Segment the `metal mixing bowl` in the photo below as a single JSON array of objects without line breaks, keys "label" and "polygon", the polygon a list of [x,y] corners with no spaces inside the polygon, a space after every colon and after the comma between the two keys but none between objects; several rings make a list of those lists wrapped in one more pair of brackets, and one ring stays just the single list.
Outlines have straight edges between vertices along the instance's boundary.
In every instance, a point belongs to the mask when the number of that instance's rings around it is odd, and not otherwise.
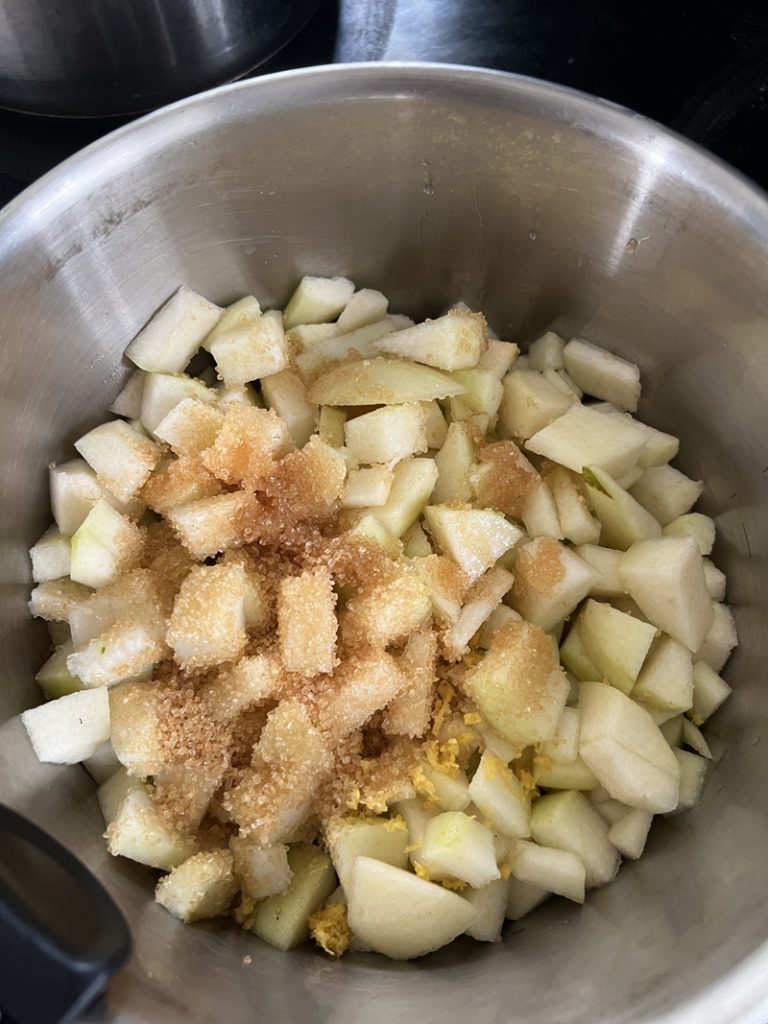
[{"label": "metal mixing bowl", "polygon": [[[639,116],[550,84],[457,67],[365,65],[296,72],[227,87],[162,110],[99,142],[34,185],[0,216],[0,329],[3,685],[0,701],[0,797],[60,837],[101,876],[129,918],[137,945],[132,964],[109,991],[109,1011],[91,1018],[135,1024],[266,1021],[388,1024],[392,1021],[552,1024],[764,1024],[768,1017],[768,902],[765,898],[768,798],[760,782],[768,769],[764,665],[768,658],[766,541],[768,402],[768,204],[759,192],[723,165]],[[72,440],[100,420],[127,372],[120,353],[141,324],[181,281],[223,303],[253,289],[263,303],[282,303],[300,274],[344,273],[391,296],[393,309],[421,317],[459,298],[485,310],[502,337],[525,341],[549,326],[567,336],[577,332],[640,363],[646,384],[641,416],[682,438],[681,469],[707,482],[703,508],[718,520],[717,561],[727,572],[742,645],[726,671],[736,693],[708,730],[718,761],[695,812],[656,824],[645,859],[625,867],[616,883],[592,894],[583,909],[554,900],[491,947],[463,940],[423,961],[398,965],[367,954],[333,963],[308,947],[283,955],[223,922],[186,928],[151,901],[152,871],[107,858],[93,785],[82,769],[37,765],[16,714],[39,698],[31,677],[45,655],[45,630],[27,617],[28,548],[49,522],[46,464],[67,455]]]}]

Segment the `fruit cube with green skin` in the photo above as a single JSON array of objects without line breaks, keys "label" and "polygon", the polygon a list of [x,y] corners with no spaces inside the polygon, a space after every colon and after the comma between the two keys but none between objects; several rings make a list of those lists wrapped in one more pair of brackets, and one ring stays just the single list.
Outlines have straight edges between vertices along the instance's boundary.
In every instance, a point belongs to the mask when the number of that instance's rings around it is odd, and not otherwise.
[{"label": "fruit cube with green skin", "polygon": [[170,828],[154,805],[144,786],[130,789],[122,801],[114,819],[109,825],[106,832],[108,851],[115,856],[122,856],[148,866],[168,871],[182,863],[196,852],[196,842],[192,837],[178,834]]},{"label": "fruit cube with green skin", "polygon": [[693,703],[692,654],[686,647],[670,637],[663,636],[654,642],[635,684],[631,692],[632,698],[647,706],[675,714],[688,711]]},{"label": "fruit cube with green skin", "polygon": [[557,510],[559,524],[565,538],[575,544],[595,544],[599,541],[601,527],[599,523],[591,514],[582,493],[579,479],[561,466],[554,466],[546,475],[546,482],[552,492]]},{"label": "fruit cube with green skin", "polygon": [[466,690],[474,699],[484,717],[501,736],[514,743],[537,743],[553,738],[570,690],[569,684],[557,662],[551,641],[540,629],[526,622],[510,622],[495,633],[490,648],[479,663],[467,672],[465,679]]},{"label": "fruit cube with green skin", "polygon": [[373,509],[371,514],[392,537],[399,538],[415,523],[427,502],[437,481],[438,471],[434,460],[427,458],[413,458],[402,461],[395,470],[389,497],[383,506]]},{"label": "fruit cube with green skin", "polygon": [[491,942],[500,942],[508,902],[507,895],[508,888],[506,879],[498,878],[481,888],[468,888],[462,892],[462,896],[477,912],[476,920],[466,929],[466,934],[478,941]]},{"label": "fruit cube with green skin", "polygon": [[489,337],[488,346],[481,356],[478,364],[478,368],[490,371],[501,381],[512,368],[519,356],[519,348],[515,343],[496,339]]},{"label": "fruit cube with green skin", "polygon": [[547,767],[536,767],[534,771],[534,780],[538,788],[557,790],[574,790],[587,792],[592,790],[598,786],[598,781],[594,774],[585,763],[581,757],[576,757],[572,762],[566,763],[553,762]]},{"label": "fruit cube with green skin", "polygon": [[155,429],[156,438],[168,444],[176,455],[196,455],[213,444],[222,425],[223,417],[221,410],[197,399],[185,398],[172,408]]},{"label": "fruit cube with green skin", "polygon": [[97,589],[115,581],[117,577],[135,566],[141,557],[143,546],[142,537],[138,527],[105,501],[100,500],[93,507],[71,539],[71,577],[73,581]]},{"label": "fruit cube with green skin", "polygon": [[366,856],[405,869],[408,863],[407,847],[409,843],[409,836],[405,821],[401,818],[385,819],[387,818],[368,818],[337,819],[329,823],[325,830],[325,839],[339,881],[346,891],[350,886],[355,860],[360,856]]},{"label": "fruit cube with green skin", "polygon": [[626,591],[619,572],[619,567],[622,555],[620,551],[595,544],[582,544],[574,547],[574,552],[595,570],[599,577],[591,587],[589,596],[601,600],[626,596]]},{"label": "fruit cube with green skin", "polygon": [[161,455],[160,449],[153,441],[134,430],[122,420],[118,419],[99,425],[76,441],[74,447],[96,473],[102,483],[122,502],[128,502],[134,497],[159,462]]},{"label": "fruit cube with green skin", "polygon": [[539,537],[530,541],[519,548],[515,568],[515,585],[512,591],[510,603],[524,618],[546,631],[550,630],[572,612],[588,593],[597,574],[567,547],[555,539]]},{"label": "fruit cube with green skin", "polygon": [[592,396],[614,404],[626,410],[636,411],[640,396],[641,388],[639,367],[604,349],[578,338],[574,338],[564,347],[563,356],[565,368],[581,390]]},{"label": "fruit cube with green skin", "polygon": [[488,415],[493,421],[498,413],[503,394],[503,387],[497,376],[490,371],[477,368],[463,370],[457,370],[452,373],[452,377],[464,386],[466,390],[461,399],[473,412]]},{"label": "fruit cube with green skin", "polygon": [[465,423],[452,422],[448,427],[444,443],[434,458],[439,472],[438,479],[431,496],[431,503],[436,504],[455,502],[469,502],[472,497],[472,488],[469,475],[475,461],[475,432],[469,424]]},{"label": "fruit cube with green skin", "polygon": [[136,420],[140,418],[142,392],[144,383],[144,372],[139,369],[130,374],[120,392],[110,407],[109,411],[128,420]]},{"label": "fruit cube with green skin", "polygon": [[225,915],[237,891],[237,881],[234,874],[232,855],[229,850],[217,849],[195,854],[160,879],[155,890],[155,900],[167,909],[173,915],[186,923]]},{"label": "fruit cube with green skin", "polygon": [[469,785],[469,796],[482,815],[489,821],[496,832],[506,836],[524,838],[530,835],[531,798],[514,774],[501,759],[486,751],[483,755]]},{"label": "fruit cube with green skin", "polygon": [[589,658],[598,669],[598,681],[605,678],[626,695],[632,691],[657,631],[654,627],[605,603],[588,599],[579,615],[579,635]]},{"label": "fruit cube with green skin", "polygon": [[451,371],[475,367],[487,345],[487,330],[484,317],[480,314],[459,310],[454,310],[434,320],[429,320],[380,339],[377,343],[377,348],[384,353],[404,357],[435,368]]},{"label": "fruit cube with green skin", "polygon": [[247,317],[230,327],[225,325],[228,309],[206,343],[216,363],[217,372],[228,386],[239,386],[251,381],[267,377],[287,368],[289,354],[280,311],[271,311],[259,316]]},{"label": "fruit cube with green skin", "polygon": [[564,536],[560,522],[553,494],[546,481],[542,480],[538,487],[532,489],[525,503],[521,517],[527,533],[533,538],[549,537],[561,540]]},{"label": "fruit cube with green skin", "polygon": [[172,409],[186,397],[211,405],[215,404],[218,395],[213,389],[209,389],[202,381],[181,373],[175,374],[147,373],[145,378],[142,396],[141,414],[139,418],[143,426],[151,435]]},{"label": "fruit cube with green skin", "polygon": [[68,576],[70,572],[71,558],[70,540],[66,537],[55,527],[50,527],[40,538],[30,550],[30,557],[32,564],[32,576],[35,583],[47,582]]},{"label": "fruit cube with green skin", "polygon": [[391,334],[395,329],[389,319],[384,319],[378,322],[317,342],[298,354],[296,358],[296,367],[305,381],[310,380],[333,364],[345,361],[351,355],[362,358],[372,358],[379,354],[375,342],[386,335]]},{"label": "fruit cube with green skin", "polygon": [[370,948],[393,959],[408,960],[424,955],[447,944],[471,927],[477,919],[478,912],[468,901],[444,888],[391,865],[365,857],[359,857],[355,863],[348,899],[348,920],[352,932]]},{"label": "fruit cube with green skin", "polygon": [[74,764],[92,755],[99,746],[109,738],[110,732],[109,698],[105,689],[84,690],[68,694],[22,713],[21,719],[38,760],[44,763],[63,764]]},{"label": "fruit cube with green skin", "polygon": [[676,749],[672,752],[678,763],[680,775],[679,796],[677,804],[670,813],[678,814],[689,810],[700,802],[702,792],[709,766],[708,759],[688,751]]},{"label": "fruit cube with green skin", "polygon": [[554,332],[548,331],[531,344],[528,351],[528,359],[530,369],[542,372],[548,369],[558,370],[563,369],[565,365],[563,355],[565,344],[564,340]]},{"label": "fruit cube with green skin", "polygon": [[621,560],[620,573],[629,594],[649,621],[692,651],[699,650],[713,621],[713,607],[706,587],[702,557],[693,538],[664,537],[641,541],[633,545]]},{"label": "fruit cube with green skin", "polygon": [[583,903],[585,899],[585,867],[581,860],[571,852],[520,840],[515,845],[512,862],[512,874],[521,882],[541,888],[579,903]]},{"label": "fruit cube with green skin", "polygon": [[648,712],[616,688],[602,683],[584,682],[580,686],[579,705],[581,716],[579,751],[582,758],[611,796],[632,807],[658,814],[673,810],[678,800],[679,770],[672,751]]},{"label": "fruit cube with green skin", "polygon": [[221,316],[222,309],[188,288],[181,286],[136,336],[126,350],[126,356],[141,369],[156,373],[173,373],[182,371],[201,346],[205,337]]},{"label": "fruit cube with green skin", "polygon": [[601,536],[600,541],[603,546],[625,550],[637,542],[649,538],[661,536],[661,526],[648,511],[644,508],[605,471],[597,466],[591,465],[584,468],[583,475],[588,500],[601,525]]},{"label": "fruit cube with green skin", "polygon": [[596,466],[615,476],[619,476],[633,467],[644,447],[645,435],[632,421],[611,421],[609,428],[603,415],[575,402],[559,417],[540,430],[526,441],[526,448],[531,451],[578,473],[586,466]]},{"label": "fruit cube with green skin", "polygon": [[329,855],[317,847],[310,844],[297,844],[289,848],[288,860],[292,875],[290,883],[284,892],[270,896],[257,906],[250,929],[264,941],[282,950],[288,950],[307,940],[310,934],[309,917],[323,905],[336,887],[336,878]]},{"label": "fruit cube with green skin", "polygon": [[551,894],[544,889],[521,882],[512,875],[507,881],[507,904],[505,916],[509,920],[518,921],[544,902]]},{"label": "fruit cube with green skin", "polygon": [[715,602],[712,606],[712,622],[701,644],[696,651],[696,659],[706,663],[717,672],[721,671],[732,651],[737,645],[738,641],[733,613],[727,605]]},{"label": "fruit cube with green skin", "polygon": [[317,407],[308,402],[306,396],[306,386],[298,373],[291,369],[287,369],[264,378],[262,384],[262,392],[267,403],[285,423],[297,447],[302,447],[316,430]]},{"label": "fruit cube with green skin", "polygon": [[352,331],[360,327],[379,321],[386,315],[389,303],[388,298],[379,291],[367,288],[363,288],[355,292],[350,298],[339,316],[337,324],[342,333]]},{"label": "fruit cube with green skin", "polygon": [[464,394],[465,388],[447,375],[429,367],[406,361],[381,357],[349,363],[343,363],[326,370],[308,388],[308,400],[319,405],[350,406],[386,405],[428,401]]},{"label": "fruit cube with green skin", "polygon": [[662,531],[664,536],[691,536],[696,542],[703,557],[710,554],[714,546],[716,530],[714,521],[709,517],[700,513],[689,513],[678,517],[664,527]]},{"label": "fruit cube with green skin", "polygon": [[609,831],[609,839],[624,857],[631,859],[638,859],[643,853],[653,818],[652,814],[642,810],[634,809],[625,814],[612,824]]},{"label": "fruit cube with green skin", "polygon": [[67,659],[73,649],[71,640],[58,647],[39,670],[34,678],[49,701],[83,689],[83,682],[76,676],[70,673],[67,666]]},{"label": "fruit cube with green skin", "polygon": [[356,460],[362,464],[390,463],[399,461],[411,455],[426,452],[427,448],[426,426],[427,412],[423,405],[416,403],[385,406],[347,421],[344,428],[346,445]]},{"label": "fruit cube with green skin", "polygon": [[325,278],[305,275],[301,280],[285,308],[283,318],[286,330],[301,324],[318,324],[334,320],[340,315],[352,298],[355,288],[351,281],[342,277]]},{"label": "fruit cube with green skin", "polygon": [[424,517],[427,527],[441,552],[454,560],[471,579],[476,579],[517,543],[523,535],[521,530],[506,519],[502,513],[489,509],[460,508],[447,505],[431,505],[424,509]]},{"label": "fruit cube with green skin", "polygon": [[541,374],[532,369],[524,369],[517,366],[503,379],[503,394],[499,409],[499,423],[505,435],[525,441],[566,412],[572,404],[574,399],[564,394],[561,390],[545,380]]},{"label": "fruit cube with green skin", "polygon": [[688,512],[699,498],[703,489],[703,483],[689,478],[675,468],[668,465],[648,468],[630,490],[632,495],[664,527],[678,517]]},{"label": "fruit cube with green skin", "polygon": [[722,704],[730,696],[732,689],[726,681],[705,662],[696,660],[693,665],[693,694],[692,711],[697,720],[706,721]]},{"label": "fruit cube with green skin", "polygon": [[572,853],[584,864],[586,888],[592,888],[606,884],[614,878],[619,868],[619,855],[608,839],[608,827],[601,817],[580,792],[566,791],[547,795],[534,802],[532,816],[532,835],[537,843]]}]

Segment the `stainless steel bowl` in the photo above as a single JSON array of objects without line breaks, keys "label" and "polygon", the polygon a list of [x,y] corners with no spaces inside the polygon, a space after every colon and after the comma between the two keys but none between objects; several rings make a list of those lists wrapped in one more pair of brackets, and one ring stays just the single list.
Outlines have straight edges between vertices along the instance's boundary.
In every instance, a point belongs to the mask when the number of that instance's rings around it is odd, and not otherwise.
[{"label": "stainless steel bowl", "polygon": [[[393,1020],[544,1024],[764,1024],[768,1017],[768,902],[765,898],[768,800],[762,781],[768,769],[768,704],[763,677],[768,651],[767,609],[768,205],[759,192],[717,161],[637,115],[552,85],[495,73],[452,67],[364,65],[289,73],[220,89],[148,116],[68,161],[16,200],[0,218],[0,375],[2,546],[0,797],[54,833],[93,867],[127,914],[137,942],[134,960],[110,991],[108,1012],[91,1020],[155,1024],[254,1020],[386,1024]],[[682,437],[682,469],[707,481],[704,507],[719,523],[718,561],[727,572],[742,644],[727,671],[736,693],[709,730],[718,764],[694,813],[657,824],[645,859],[625,867],[617,883],[592,895],[583,909],[554,900],[492,948],[463,941],[421,962],[394,965],[368,954],[332,963],[307,947],[285,955],[224,924],[184,927],[151,901],[152,872],[106,857],[92,784],[83,770],[37,765],[16,715],[38,699],[31,676],[45,654],[44,629],[27,618],[28,548],[48,522],[46,466],[99,419],[127,372],[120,354],[133,333],[180,281],[223,303],[252,289],[264,303],[282,303],[302,273],[340,273],[389,293],[394,309],[423,316],[460,297],[484,309],[503,337],[526,341],[547,327],[591,338],[642,364],[646,386],[641,415]]]},{"label": "stainless steel bowl", "polygon": [[3,0],[0,16],[0,106],[41,114],[72,116],[123,114],[146,110],[236,78],[267,60],[297,33],[319,4],[318,0],[100,0]]}]

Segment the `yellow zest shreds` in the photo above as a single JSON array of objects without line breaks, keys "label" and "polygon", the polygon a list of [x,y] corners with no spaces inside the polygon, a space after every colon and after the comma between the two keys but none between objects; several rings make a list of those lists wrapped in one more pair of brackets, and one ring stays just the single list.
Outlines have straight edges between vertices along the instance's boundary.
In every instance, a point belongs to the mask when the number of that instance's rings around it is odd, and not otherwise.
[{"label": "yellow zest shreds", "polygon": [[513,771],[517,776],[524,790],[531,795],[535,794],[538,795],[538,791],[535,782],[534,777],[531,772],[524,768],[515,768],[513,765]]},{"label": "yellow zest shreds", "polygon": [[433,738],[425,743],[424,754],[428,764],[433,768],[447,775],[455,775],[460,771],[460,766],[457,760],[461,750],[459,740],[454,737],[441,744]]},{"label": "yellow zest shreds", "polygon": [[454,891],[462,891],[468,887],[468,883],[460,879],[452,878],[447,878],[440,881],[440,884],[446,889]]},{"label": "yellow zest shreds", "polygon": [[434,713],[432,731],[435,736],[439,736],[442,726],[445,717],[451,709],[452,703],[456,696],[456,691],[450,683],[444,682],[440,682],[436,687],[439,700]]},{"label": "yellow zest shreds", "polygon": [[413,864],[415,874],[420,878],[426,881],[431,881],[431,877],[429,872],[427,868],[419,862]]},{"label": "yellow zest shreds", "polygon": [[235,907],[232,913],[233,918],[240,927],[246,930],[250,930],[254,919],[256,907],[256,902],[249,896],[245,893],[241,891],[239,903]]},{"label": "yellow zest shreds", "polygon": [[465,724],[472,726],[477,725],[482,725],[484,721],[483,717],[477,712],[465,712],[463,716]]},{"label": "yellow zest shreds", "polygon": [[429,803],[434,804],[436,799],[436,793],[434,784],[427,777],[424,772],[422,767],[418,766],[412,771],[411,779],[418,795],[424,797]]},{"label": "yellow zest shreds", "polygon": [[404,852],[408,854],[415,852],[421,848],[422,844],[423,843],[419,842],[415,843],[406,846]]},{"label": "yellow zest shreds", "polygon": [[315,942],[327,953],[332,956],[341,956],[348,949],[351,939],[351,932],[348,922],[346,905],[342,902],[328,903],[309,917],[309,926],[311,935]]},{"label": "yellow zest shreds", "polygon": [[384,826],[388,831],[393,832],[407,831],[407,826],[405,821],[399,814],[384,820]]}]

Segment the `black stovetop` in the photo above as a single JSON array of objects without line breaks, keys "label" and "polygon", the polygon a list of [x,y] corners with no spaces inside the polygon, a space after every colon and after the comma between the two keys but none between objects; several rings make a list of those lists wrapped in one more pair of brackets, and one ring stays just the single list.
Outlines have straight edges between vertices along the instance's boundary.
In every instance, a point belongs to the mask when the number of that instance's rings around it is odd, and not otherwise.
[{"label": "black stovetop", "polygon": [[[768,189],[768,147],[762,143],[768,124],[768,0],[602,0],[324,0],[316,16],[278,56],[254,74],[317,64],[363,60],[423,60],[476,65],[521,73],[562,83],[618,102],[669,125],[716,153]],[[67,156],[131,118],[72,120],[42,118],[0,110],[0,206]]]}]

